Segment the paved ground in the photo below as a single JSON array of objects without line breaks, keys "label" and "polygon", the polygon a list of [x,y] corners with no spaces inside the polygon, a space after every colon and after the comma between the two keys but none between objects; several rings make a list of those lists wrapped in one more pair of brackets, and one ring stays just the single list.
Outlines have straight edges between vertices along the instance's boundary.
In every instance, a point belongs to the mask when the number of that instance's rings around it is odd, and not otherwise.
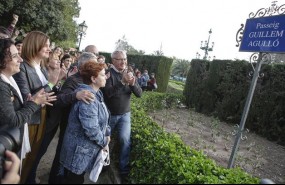
[{"label": "paved ground", "polygon": [[[56,148],[57,146],[58,136],[56,135],[49,147],[46,154],[43,157],[38,168],[38,174],[37,174],[41,184],[47,184],[48,182],[48,178],[50,170],[55,153]],[[86,174],[85,179],[85,183],[83,184],[112,184],[117,181],[116,180],[113,174],[114,172],[114,168],[112,165],[112,169],[108,168],[110,169],[101,173],[97,182],[98,183],[91,182],[89,179],[89,174]],[[112,177],[112,180],[109,178]]]}]

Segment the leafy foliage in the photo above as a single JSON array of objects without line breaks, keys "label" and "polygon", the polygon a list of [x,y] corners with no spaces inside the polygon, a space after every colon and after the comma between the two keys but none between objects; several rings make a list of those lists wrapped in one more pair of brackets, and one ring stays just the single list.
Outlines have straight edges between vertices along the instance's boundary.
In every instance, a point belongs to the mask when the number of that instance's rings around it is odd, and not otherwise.
[{"label": "leafy foliage", "polygon": [[74,46],[77,39],[77,23],[72,19],[79,16],[80,8],[77,0],[48,0],[50,1],[42,0],[10,0],[8,1],[0,1],[0,25],[8,26],[10,23],[12,18],[12,14],[16,14],[19,16],[19,20],[16,26],[18,29],[22,29],[26,32],[36,30],[41,31],[49,35],[52,42],[56,42],[57,46],[65,43],[61,41],[65,41],[67,40],[73,42]]},{"label": "leafy foliage", "polygon": [[240,183],[249,184],[258,183],[258,179],[252,177],[239,169],[225,169],[216,165],[215,162],[209,159],[201,153],[186,146],[184,144],[178,135],[166,133],[151,118],[146,115],[146,111],[172,107],[178,105],[183,99],[182,95],[151,93],[144,94],[142,99],[132,99],[132,137],[133,145],[131,155],[132,166],[131,175],[131,183],[148,184],[206,184],[210,183],[215,184],[242,184]]},{"label": "leafy foliage", "polygon": [[184,77],[186,77],[188,73],[188,72],[190,69],[191,64],[190,61],[185,60],[181,59],[178,59],[174,60],[174,61],[171,74],[175,76]]},{"label": "leafy foliage", "polygon": [[[184,92],[186,99],[186,104],[191,107],[195,107],[196,111],[208,114],[213,114],[223,121],[236,124],[239,123],[242,115],[252,78],[248,74],[253,70],[247,61],[235,61],[225,60],[227,61],[216,60],[210,63],[202,60],[192,60],[190,71],[189,71]],[[285,130],[285,120],[284,116],[285,104],[285,65],[281,63],[276,64],[263,64],[261,72],[264,72],[264,77],[258,79],[253,99],[247,119],[246,128],[252,130],[260,135],[265,137],[270,140],[275,141],[282,145],[285,145],[285,138],[284,134]]]},{"label": "leafy foliage", "polygon": [[158,56],[163,56],[164,54],[162,50],[157,50],[153,52],[153,55]]},{"label": "leafy foliage", "polygon": [[125,35],[122,35],[124,36],[115,43],[116,45],[115,50],[122,50],[127,51],[128,54],[139,55],[143,55],[146,53],[142,50],[136,50],[133,46],[129,44]]},{"label": "leafy foliage", "polygon": [[209,62],[207,61],[201,60],[195,59],[197,60],[192,60],[190,69],[187,78],[186,84],[184,89],[184,93],[186,100],[186,105],[190,107],[195,107],[195,108],[198,112],[202,112],[200,111],[204,109],[203,108],[199,102],[204,99],[201,95],[201,92],[203,92],[204,84],[205,79],[208,74],[209,66]]}]

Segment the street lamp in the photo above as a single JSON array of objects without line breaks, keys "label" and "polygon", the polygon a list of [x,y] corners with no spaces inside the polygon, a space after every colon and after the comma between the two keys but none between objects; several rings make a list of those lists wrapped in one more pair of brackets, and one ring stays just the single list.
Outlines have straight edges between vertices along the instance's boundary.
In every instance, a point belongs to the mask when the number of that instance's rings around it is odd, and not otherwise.
[{"label": "street lamp", "polygon": [[83,23],[79,24],[79,28],[78,29],[80,38],[78,39],[80,39],[79,42],[78,50],[80,51],[80,47],[82,36],[86,34],[86,31],[88,27],[85,22],[84,20]]},{"label": "street lamp", "polygon": [[196,55],[196,59],[200,59],[200,55],[197,51]]},{"label": "street lamp", "polygon": [[212,42],[212,46],[210,47],[209,48],[210,39],[212,32],[212,30],[210,29],[209,33],[208,42],[207,39],[204,43],[204,47],[203,45],[203,41],[201,41],[201,45],[200,49],[205,51],[205,55],[204,55],[203,59],[206,60],[208,56],[208,52],[213,51],[214,43],[215,42]]}]

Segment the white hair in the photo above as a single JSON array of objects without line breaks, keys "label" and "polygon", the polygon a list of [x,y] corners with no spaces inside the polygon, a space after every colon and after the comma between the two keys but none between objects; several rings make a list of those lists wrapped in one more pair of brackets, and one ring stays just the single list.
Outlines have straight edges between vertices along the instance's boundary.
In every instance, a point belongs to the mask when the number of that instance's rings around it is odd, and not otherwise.
[{"label": "white hair", "polygon": [[127,52],[124,50],[115,50],[111,55],[112,60],[116,54],[123,54],[125,59],[126,57],[127,59]]},{"label": "white hair", "polygon": [[91,60],[97,61],[97,57],[92,53],[88,52],[83,52],[78,59],[78,67],[80,68],[82,65]]}]

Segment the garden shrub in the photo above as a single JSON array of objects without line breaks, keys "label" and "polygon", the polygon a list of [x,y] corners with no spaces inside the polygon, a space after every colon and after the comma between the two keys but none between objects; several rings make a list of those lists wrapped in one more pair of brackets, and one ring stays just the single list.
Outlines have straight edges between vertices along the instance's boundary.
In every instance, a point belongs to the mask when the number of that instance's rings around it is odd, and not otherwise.
[{"label": "garden shrub", "polygon": [[[184,93],[186,100],[186,105],[194,109],[198,112],[213,115],[223,121],[234,124],[239,124],[241,119],[247,97],[252,79],[252,77],[248,74],[253,71],[251,65],[246,61],[216,60],[211,62],[202,60],[192,60],[190,69],[187,78]],[[285,146],[285,135],[284,137],[285,128],[285,65],[281,63],[277,64],[263,64],[261,70],[264,76],[258,79],[251,106],[247,118],[245,127],[254,132],[272,141],[276,141],[277,143]]]},{"label": "garden shrub", "polygon": [[151,111],[159,109],[169,108],[178,106],[183,101],[183,96],[175,94],[145,93],[141,99],[136,98],[132,100],[132,139],[131,164],[132,168],[130,176],[131,183],[148,184],[222,184],[251,184],[258,183],[258,179],[252,177],[240,169],[227,169],[217,166],[214,161],[202,154],[202,152],[197,151],[185,145],[178,135],[164,132],[162,128],[157,125],[147,114],[147,111]]}]

